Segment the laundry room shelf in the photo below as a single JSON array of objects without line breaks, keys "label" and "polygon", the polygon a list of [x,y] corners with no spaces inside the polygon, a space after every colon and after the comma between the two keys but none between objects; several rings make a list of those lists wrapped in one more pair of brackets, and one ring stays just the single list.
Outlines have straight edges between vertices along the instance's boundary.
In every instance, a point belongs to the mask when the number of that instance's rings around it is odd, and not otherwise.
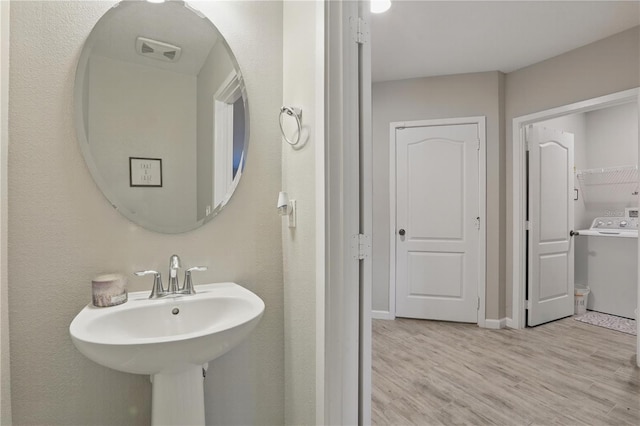
[{"label": "laundry room shelf", "polygon": [[581,170],[577,171],[576,176],[586,203],[626,203],[632,201],[637,197],[639,188],[639,174],[637,165]]}]

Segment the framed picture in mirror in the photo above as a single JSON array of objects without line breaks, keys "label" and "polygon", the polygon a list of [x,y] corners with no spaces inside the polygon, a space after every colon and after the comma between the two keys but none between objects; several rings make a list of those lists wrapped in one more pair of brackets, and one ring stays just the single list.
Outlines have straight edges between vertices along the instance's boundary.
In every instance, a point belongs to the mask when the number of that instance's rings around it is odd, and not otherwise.
[{"label": "framed picture in mirror", "polygon": [[158,158],[129,157],[130,187],[162,187],[162,159]]}]

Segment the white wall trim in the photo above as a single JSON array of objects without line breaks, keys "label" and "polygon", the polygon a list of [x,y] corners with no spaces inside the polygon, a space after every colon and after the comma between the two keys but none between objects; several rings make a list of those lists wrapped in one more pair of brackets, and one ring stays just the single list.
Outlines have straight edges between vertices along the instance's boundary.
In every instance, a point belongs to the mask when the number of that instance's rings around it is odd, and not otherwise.
[{"label": "white wall trim", "polygon": [[388,311],[373,310],[372,312],[371,310],[371,315],[372,319],[393,320],[395,319],[395,316],[393,315]]},{"label": "white wall trim", "polygon": [[[214,148],[213,152],[214,178],[212,201],[209,214],[220,206],[226,205],[231,194],[233,178],[233,120],[234,104],[242,95],[241,78],[234,69],[222,82],[213,96],[214,112]],[[242,165],[238,170],[242,170]]]},{"label": "white wall trim", "polygon": [[513,325],[513,319],[508,317],[504,319],[506,320],[505,324],[507,328],[516,328]]},{"label": "white wall trim", "polygon": [[506,327],[507,323],[507,318],[503,318],[498,320],[494,319],[486,319],[485,322],[484,328],[491,329],[501,329]]},{"label": "white wall trim", "polygon": [[390,123],[389,149],[389,172],[390,216],[389,233],[390,239],[389,254],[389,304],[388,311],[394,319],[396,315],[395,309],[396,303],[396,179],[396,143],[395,136],[397,128],[406,127],[470,124],[478,124],[478,136],[480,141],[478,179],[479,197],[480,233],[478,245],[478,296],[480,300],[480,306],[478,310],[477,323],[479,327],[486,327],[486,188],[486,116],[476,116],[474,117],[466,117],[396,122]]},{"label": "white wall trim", "polygon": [[[373,156],[372,119],[371,43],[366,42],[359,45],[358,65],[359,73],[359,97],[360,159],[360,225],[359,232],[372,239],[373,229]],[[370,425],[372,421],[372,311],[373,263],[370,251],[360,263],[360,308],[359,371],[359,423],[363,425]],[[370,7],[368,1],[358,1],[358,16],[365,22],[370,22]]]},{"label": "white wall trim", "polygon": [[486,116],[472,117],[473,120],[477,120],[480,145],[479,154],[479,177],[478,181],[479,191],[479,207],[480,225],[478,267],[478,289],[479,305],[477,319],[478,327],[486,327],[486,225],[487,221],[486,204],[487,193],[486,174]]},{"label": "white wall trim", "polygon": [[[211,214],[212,210],[225,205],[228,199],[233,180],[233,132],[234,104],[220,101],[214,97],[213,101],[214,107],[214,146],[212,163],[214,164],[213,177],[214,182],[213,186],[212,203],[208,213]],[[198,212],[199,215],[204,212]]]},{"label": "white wall trim", "polygon": [[360,133],[358,67],[358,47],[351,35],[350,17],[358,15],[358,2],[324,2],[326,15],[325,38],[326,57],[325,70],[325,204],[325,271],[326,276],[324,329],[325,333],[324,410],[324,424],[359,424],[360,398],[360,261],[353,256],[352,237],[358,234],[360,222],[359,207],[360,202],[359,147]]},{"label": "white wall trim", "polygon": [[512,194],[513,204],[513,234],[512,239],[513,245],[512,262],[513,266],[512,283],[512,305],[511,328],[525,328],[525,304],[526,262],[525,231],[526,203],[525,146],[524,129],[527,125],[571,114],[581,113],[633,102],[638,102],[640,91],[639,87],[615,93],[514,118],[512,123],[513,137],[512,143],[513,147],[512,157],[513,171],[513,190]]},{"label": "white wall trim", "polygon": [[397,127],[404,127],[404,122],[390,122],[389,145],[389,196],[390,202],[389,206],[390,210],[389,235],[389,276],[388,311],[395,319],[396,299],[396,208],[397,197],[396,192],[396,141],[395,136]]},{"label": "white wall trim", "polygon": [[235,70],[230,73],[220,85],[214,95],[214,100],[215,100],[229,104],[235,103],[242,95],[242,85],[241,87],[242,79]]},{"label": "white wall trim", "polygon": [[316,220],[315,227],[316,249],[316,332],[316,424],[320,425],[325,424],[325,294],[326,289],[325,252],[326,245],[325,214],[326,210],[325,189],[325,151],[326,145],[325,132],[325,5],[321,2],[316,2],[316,37],[315,60],[316,75],[315,84],[315,139],[315,184],[316,198],[315,214]]}]

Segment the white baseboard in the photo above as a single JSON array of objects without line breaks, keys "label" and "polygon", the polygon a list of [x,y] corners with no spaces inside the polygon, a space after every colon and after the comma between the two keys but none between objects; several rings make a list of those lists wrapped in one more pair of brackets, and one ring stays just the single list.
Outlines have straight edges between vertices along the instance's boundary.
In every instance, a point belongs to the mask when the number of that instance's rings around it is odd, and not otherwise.
[{"label": "white baseboard", "polygon": [[372,310],[371,315],[372,319],[394,320],[396,318],[388,311],[386,311]]},{"label": "white baseboard", "polygon": [[492,319],[486,319],[484,328],[493,329],[501,329],[506,327],[507,323],[507,318],[503,318],[498,320]]},{"label": "white baseboard", "polygon": [[506,318],[506,327],[510,328],[514,328],[513,325],[513,319],[511,318]]}]

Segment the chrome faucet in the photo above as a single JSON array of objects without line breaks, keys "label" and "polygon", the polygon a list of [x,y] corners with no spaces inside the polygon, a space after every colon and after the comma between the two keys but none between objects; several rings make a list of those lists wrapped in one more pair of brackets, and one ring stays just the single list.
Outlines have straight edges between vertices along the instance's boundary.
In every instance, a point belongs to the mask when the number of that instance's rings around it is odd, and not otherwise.
[{"label": "chrome faucet", "polygon": [[168,289],[169,293],[177,293],[180,289],[177,272],[181,267],[181,263],[180,259],[178,255],[175,254],[170,257],[170,263],[169,267],[170,273]]},{"label": "chrome faucet", "polygon": [[201,266],[193,267],[186,270],[183,285],[184,286],[180,287],[178,277],[178,270],[181,269],[181,262],[179,256],[174,254],[170,257],[169,278],[168,288],[165,291],[162,281],[160,272],[149,270],[141,271],[133,273],[137,276],[154,275],[154,282],[149,299],[154,299],[172,295],[188,295],[195,294],[196,292],[192,283],[191,274],[194,271],[206,271],[207,267]]}]

